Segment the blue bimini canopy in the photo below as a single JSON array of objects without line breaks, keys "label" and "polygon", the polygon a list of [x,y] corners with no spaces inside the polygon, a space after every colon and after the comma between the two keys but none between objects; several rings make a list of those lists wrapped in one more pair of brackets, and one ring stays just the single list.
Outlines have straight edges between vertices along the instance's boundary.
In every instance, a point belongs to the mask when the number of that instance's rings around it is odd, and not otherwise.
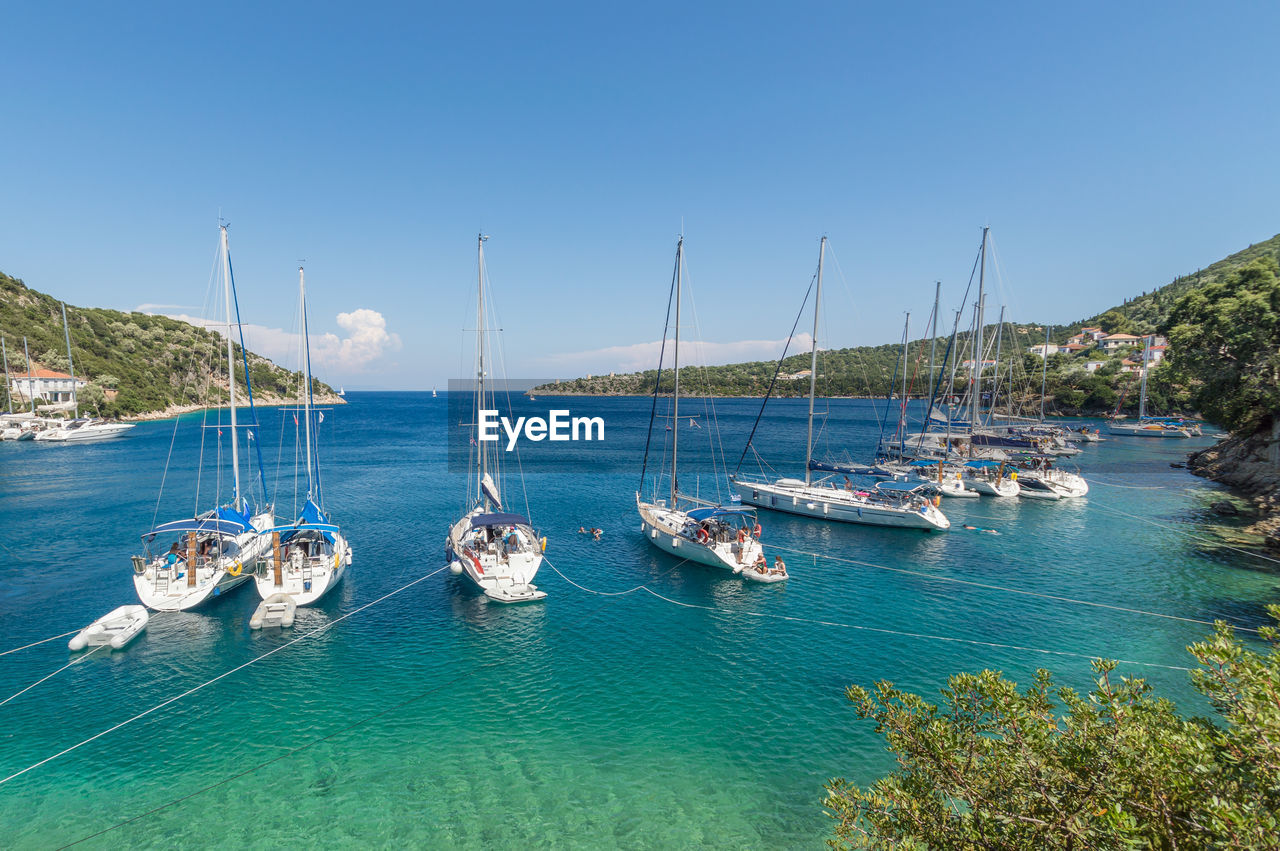
[{"label": "blue bimini canopy", "polygon": [[529,520],[521,515],[510,513],[492,513],[476,515],[471,521],[471,526],[476,527],[530,525]]},{"label": "blue bimini canopy", "polygon": [[917,482],[888,481],[875,484],[875,489],[881,491],[890,491],[908,493],[927,487],[929,483]]},{"label": "blue bimini canopy", "polygon": [[973,468],[981,468],[983,469],[996,467],[1000,466],[1000,462],[988,460],[970,460],[965,463],[965,466]]},{"label": "blue bimini canopy", "polygon": [[705,507],[691,510],[687,513],[690,518],[698,522],[701,522],[715,518],[727,516],[742,516],[749,517],[753,516],[753,512],[748,509],[740,509],[717,507]]},{"label": "blue bimini canopy", "polygon": [[932,467],[944,462],[940,459],[916,459],[911,462],[909,466],[918,467]]},{"label": "blue bimini canopy", "polygon": [[213,533],[221,535],[236,536],[242,534],[252,528],[248,523],[241,523],[229,520],[221,520],[207,517],[175,521],[158,526],[143,535],[145,539],[149,540],[161,535],[194,531],[200,533]]}]

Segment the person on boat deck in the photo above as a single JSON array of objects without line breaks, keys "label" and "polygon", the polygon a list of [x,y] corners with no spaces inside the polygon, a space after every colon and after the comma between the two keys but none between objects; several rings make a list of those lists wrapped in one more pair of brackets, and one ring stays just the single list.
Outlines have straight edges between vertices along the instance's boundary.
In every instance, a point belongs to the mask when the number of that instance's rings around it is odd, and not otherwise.
[{"label": "person on boat deck", "polygon": [[[785,564],[780,556],[775,556],[774,566],[770,573],[776,575],[786,575],[786,568]],[[762,560],[764,558],[762,553],[761,558]]]},{"label": "person on boat deck", "polygon": [[736,559],[739,564],[743,563],[744,553],[746,549],[747,531],[745,528],[739,528],[737,535]]},{"label": "person on boat deck", "polygon": [[757,573],[762,574],[762,575],[767,573],[767,560],[763,552],[760,552],[753,566]]},{"label": "person on boat deck", "polygon": [[170,551],[165,556],[165,563],[172,566],[181,562],[185,562],[185,558],[180,549],[180,544],[176,542],[171,545]]},{"label": "person on boat deck", "polygon": [[511,527],[506,538],[506,546],[508,554],[517,552],[519,548],[519,538],[514,527]]},{"label": "person on boat deck", "polygon": [[844,478],[844,489],[848,492],[852,493],[853,489],[853,486],[847,474]]}]

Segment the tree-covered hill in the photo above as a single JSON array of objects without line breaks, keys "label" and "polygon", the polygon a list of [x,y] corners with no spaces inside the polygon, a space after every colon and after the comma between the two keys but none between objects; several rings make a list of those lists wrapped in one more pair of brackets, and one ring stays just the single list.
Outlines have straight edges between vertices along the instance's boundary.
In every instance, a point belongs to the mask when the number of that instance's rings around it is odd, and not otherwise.
[{"label": "tree-covered hill", "polygon": [[[76,376],[91,382],[80,394],[81,408],[110,416],[125,416],[165,410],[173,406],[225,402],[227,398],[224,339],[215,333],[169,317],[67,305],[67,316]],[[27,371],[21,343],[26,336],[31,359],[37,366],[65,372],[68,367],[60,304],[55,298],[27,287],[22,281],[0,273],[0,333],[5,337],[10,372],[18,378]],[[269,404],[295,398],[303,378],[250,351],[248,361],[256,400]],[[313,388],[328,402],[339,401],[330,387],[316,380]],[[0,404],[7,405],[8,381],[0,389]],[[243,393],[243,370],[238,370],[238,385]]]},{"label": "tree-covered hill", "polygon": [[[1092,347],[1076,352],[1050,355],[1046,378],[1047,411],[1066,414],[1109,412],[1117,407],[1131,411],[1137,407],[1135,360],[1141,357],[1137,347],[1107,353]],[[1150,334],[1159,330],[1182,295],[1222,282],[1243,268],[1263,258],[1280,258],[1279,234],[1164,285],[1081,321],[1048,328],[1051,342],[1061,345],[1084,327],[1097,326],[1107,333]],[[899,344],[823,351],[819,357],[817,393],[832,396],[883,396],[901,388],[902,349]],[[1006,323],[1002,332],[994,323],[984,328],[988,361],[995,358],[993,342],[1000,335],[1001,388],[996,405],[1016,413],[1038,412],[1042,360],[1027,349],[1044,341],[1045,329],[1042,325]],[[720,366],[681,368],[682,392],[734,396],[759,396],[765,394],[778,362],[758,361]],[[544,394],[589,395],[641,395],[653,392],[656,371],[565,380],[535,389]],[[1149,409],[1164,413],[1185,412],[1191,403],[1191,389],[1167,370],[1155,367],[1149,376]],[[785,396],[807,395],[810,354],[798,351],[784,361],[773,394]],[[912,341],[906,369],[909,393],[923,396],[928,390],[930,340]],[[961,361],[968,359],[968,331],[959,333],[956,345]],[[937,362],[941,361],[949,339],[936,340]],[[672,380],[669,370],[665,370],[661,389],[670,392]],[[988,371],[988,382],[994,378],[994,370]]]}]

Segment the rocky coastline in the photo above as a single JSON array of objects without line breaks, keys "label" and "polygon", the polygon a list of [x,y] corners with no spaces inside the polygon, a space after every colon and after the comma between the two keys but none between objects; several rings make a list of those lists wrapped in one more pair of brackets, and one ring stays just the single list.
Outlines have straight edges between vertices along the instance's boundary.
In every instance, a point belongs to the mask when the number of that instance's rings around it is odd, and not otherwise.
[{"label": "rocky coastline", "polygon": [[1248,435],[1232,435],[1210,447],[1193,453],[1188,457],[1188,468],[1194,474],[1222,484],[1248,499],[1256,511],[1256,521],[1245,531],[1262,536],[1268,549],[1280,552],[1280,419],[1276,419],[1268,429]]}]

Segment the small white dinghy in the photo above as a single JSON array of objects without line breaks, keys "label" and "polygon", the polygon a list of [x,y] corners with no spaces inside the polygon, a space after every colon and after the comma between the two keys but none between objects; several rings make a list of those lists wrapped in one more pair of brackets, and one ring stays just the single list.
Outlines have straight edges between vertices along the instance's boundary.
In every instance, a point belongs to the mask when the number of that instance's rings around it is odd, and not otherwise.
[{"label": "small white dinghy", "polygon": [[139,635],[146,627],[149,617],[146,607],[139,605],[125,605],[117,608],[92,623],[69,641],[69,650],[78,651],[91,646],[109,645],[113,649],[121,649]]},{"label": "small white dinghy", "polygon": [[789,577],[784,568],[781,572],[771,569],[766,569],[763,573],[757,567],[745,567],[740,572],[741,577],[746,580],[763,583],[774,583],[787,580]]},{"label": "small white dinghy", "polygon": [[293,597],[287,594],[277,593],[269,596],[262,601],[251,617],[249,624],[251,629],[257,630],[266,627],[274,627],[287,628],[292,627],[295,617],[296,603]]}]

